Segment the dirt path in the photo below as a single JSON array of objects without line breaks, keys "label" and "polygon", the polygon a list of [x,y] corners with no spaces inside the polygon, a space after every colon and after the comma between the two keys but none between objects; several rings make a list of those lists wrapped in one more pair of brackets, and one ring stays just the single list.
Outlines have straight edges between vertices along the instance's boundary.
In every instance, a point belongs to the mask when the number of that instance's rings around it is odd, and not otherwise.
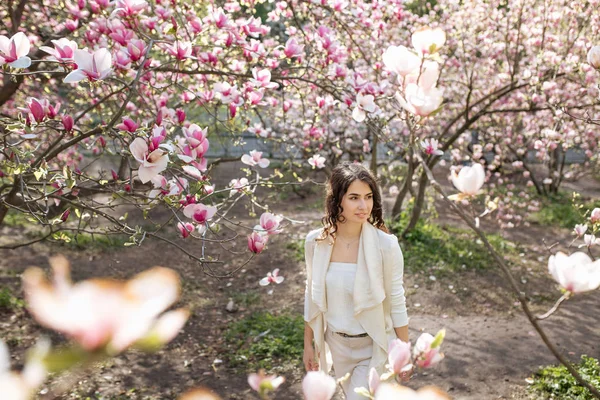
[{"label": "dirt path", "polygon": [[[100,366],[88,378],[80,379],[72,392],[63,399],[105,398],[157,400],[172,399],[188,388],[204,385],[214,389],[225,399],[256,399],[247,386],[245,374],[238,373],[220,360],[224,359],[223,336],[230,324],[255,310],[302,312],[303,290],[305,277],[303,263],[292,260],[286,245],[291,240],[297,240],[318,223],[319,211],[314,206],[314,199],[292,200],[277,204],[297,220],[305,220],[308,224],[291,227],[269,244],[269,249],[233,277],[225,279],[209,278],[183,254],[150,240],[141,247],[104,251],[71,251],[61,247],[40,245],[12,251],[0,250],[0,284],[21,297],[19,274],[30,265],[47,266],[46,255],[63,251],[73,262],[75,280],[98,276],[128,277],[153,265],[161,264],[176,269],[184,278],[182,305],[193,306],[193,316],[176,340],[157,354],[128,353]],[[456,399],[526,399],[526,380],[539,366],[556,363],[554,359],[516,306],[502,276],[492,270],[483,272],[465,272],[433,283],[427,275],[406,276],[407,299],[410,317],[410,334],[413,342],[422,331],[433,333],[444,326],[447,330],[444,352],[447,357],[438,367],[414,378],[410,385],[415,388],[433,383],[446,390]],[[573,298],[553,317],[543,323],[551,339],[571,360],[577,360],[581,354],[600,357],[598,338],[600,334],[600,295],[593,293]],[[533,305],[538,314],[547,309],[559,294],[546,272],[547,257],[541,240],[567,239],[570,233],[533,226],[507,232],[508,237],[527,247],[521,264],[512,267],[526,293],[535,300]],[[0,337],[8,341],[16,364],[22,360],[23,352],[43,330],[36,325],[24,310],[10,311],[0,309]],[[302,371],[297,367],[287,376],[287,381],[275,398],[284,400],[301,399],[300,386]],[[252,293],[259,297],[258,305],[230,314],[225,311],[225,304],[237,293]],[[286,280],[272,295],[258,286],[258,280],[274,268],[282,268]],[[241,258],[223,253],[223,271],[237,268]],[[15,236],[19,231],[4,228],[0,233],[0,240]],[[440,223],[458,224],[454,217],[442,215]],[[194,249],[195,244],[187,240],[185,248]],[[61,339],[56,335],[52,335],[54,343]],[[275,212],[285,211],[274,207]]]}]

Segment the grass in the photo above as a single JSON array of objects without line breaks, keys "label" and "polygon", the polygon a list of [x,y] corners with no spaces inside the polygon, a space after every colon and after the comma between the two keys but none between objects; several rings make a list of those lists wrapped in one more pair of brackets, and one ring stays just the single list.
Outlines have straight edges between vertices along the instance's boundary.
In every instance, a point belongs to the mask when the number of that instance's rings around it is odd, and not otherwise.
[{"label": "grass", "polygon": [[[402,246],[405,259],[404,264],[407,271],[412,273],[430,270],[435,267],[438,276],[466,269],[473,270],[486,270],[495,263],[480,240],[475,238],[475,234],[469,230],[453,227],[442,227],[422,219],[403,241]],[[493,234],[486,234],[487,238],[493,247],[502,255],[519,254],[519,249],[515,244],[502,238],[501,236]],[[407,217],[403,217],[391,225],[392,231],[399,236],[407,222]]]},{"label": "grass", "polygon": [[67,231],[61,231],[56,233],[52,236],[53,240],[60,242],[66,246],[78,250],[90,249],[101,250],[105,250],[117,248],[123,248],[125,243],[129,241],[127,235],[109,235],[81,233],[75,233]]},{"label": "grass", "polygon": [[[563,365],[558,366],[548,366],[540,369],[533,377],[533,382],[529,388],[531,392],[545,399],[576,400],[592,400],[594,397],[587,388],[580,386],[575,379]],[[581,358],[581,362],[574,366],[581,376],[594,387],[600,389],[600,365],[598,359],[584,355]]]},{"label": "grass", "polygon": [[253,371],[263,368],[267,370],[280,369],[286,369],[286,366],[296,366],[300,365],[303,353],[304,333],[304,323],[302,315],[291,315],[287,314],[275,315],[261,310],[231,324],[225,336],[225,341],[232,353],[228,357],[230,364],[234,367],[243,369],[247,371]]},{"label": "grass", "polygon": [[261,298],[260,293],[253,291],[243,292],[234,292],[230,294],[231,297],[237,305],[247,308],[259,304]]},{"label": "grass", "polygon": [[10,311],[23,308],[25,304],[23,300],[13,295],[11,291],[7,288],[2,288],[0,291],[0,310],[10,310]]},{"label": "grass", "polygon": [[557,226],[563,228],[572,229],[577,224],[583,223],[593,208],[600,207],[600,200],[592,201],[584,201],[576,194],[572,195],[562,192],[549,197],[540,199],[541,203],[540,210],[530,215],[528,220],[547,226]]},{"label": "grass", "polygon": [[304,249],[304,239],[295,239],[297,240],[292,240],[287,243],[286,245],[286,249],[290,250],[292,255],[292,259],[299,262],[304,262],[305,260]]},{"label": "grass", "polygon": [[[89,249],[100,250],[105,250],[124,247],[124,244],[130,239],[125,235],[113,234],[107,235],[99,233],[93,235],[88,233],[67,231],[58,231],[51,236],[50,241],[54,241],[77,250]],[[3,222],[6,226],[23,228],[24,227],[39,227],[26,232],[26,236],[33,239],[42,237],[47,233],[46,228],[39,226],[37,221],[28,215],[10,210],[7,214]]]}]

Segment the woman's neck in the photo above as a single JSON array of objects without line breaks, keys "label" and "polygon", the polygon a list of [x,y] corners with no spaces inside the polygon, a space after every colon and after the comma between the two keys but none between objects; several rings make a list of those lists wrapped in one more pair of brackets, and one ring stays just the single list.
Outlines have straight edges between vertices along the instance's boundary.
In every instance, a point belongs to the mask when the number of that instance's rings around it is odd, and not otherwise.
[{"label": "woman's neck", "polygon": [[337,230],[336,235],[349,239],[357,238],[360,236],[362,228],[363,223],[352,223],[348,222],[344,223],[338,222],[337,225]]}]

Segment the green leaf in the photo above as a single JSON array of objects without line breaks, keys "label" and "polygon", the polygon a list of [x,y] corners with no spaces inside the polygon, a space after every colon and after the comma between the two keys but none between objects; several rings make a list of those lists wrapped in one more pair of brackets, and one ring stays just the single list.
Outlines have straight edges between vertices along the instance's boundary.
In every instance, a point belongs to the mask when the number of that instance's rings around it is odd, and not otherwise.
[{"label": "green leaf", "polygon": [[49,372],[54,373],[63,371],[71,368],[76,365],[84,362],[89,359],[89,353],[78,347],[69,347],[65,348],[59,348],[51,351],[43,358],[42,362]]},{"label": "green leaf", "polygon": [[33,172],[34,175],[37,181],[39,181],[41,177],[42,178],[46,178],[48,171],[49,170],[40,167],[39,169]]},{"label": "green leaf", "polygon": [[431,344],[431,348],[437,348],[441,346],[445,337],[445,333],[446,333],[445,329],[441,329],[435,336],[433,341]]}]

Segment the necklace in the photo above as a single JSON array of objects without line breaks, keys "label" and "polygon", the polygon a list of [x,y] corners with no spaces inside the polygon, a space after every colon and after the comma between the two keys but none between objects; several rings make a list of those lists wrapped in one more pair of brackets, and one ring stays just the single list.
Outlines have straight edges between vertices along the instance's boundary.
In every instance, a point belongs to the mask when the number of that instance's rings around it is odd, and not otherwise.
[{"label": "necklace", "polygon": [[339,239],[341,242],[345,244],[346,250],[349,250],[351,245],[359,241],[360,237],[356,239],[349,242],[345,240],[338,236],[336,239],[337,240]]}]

